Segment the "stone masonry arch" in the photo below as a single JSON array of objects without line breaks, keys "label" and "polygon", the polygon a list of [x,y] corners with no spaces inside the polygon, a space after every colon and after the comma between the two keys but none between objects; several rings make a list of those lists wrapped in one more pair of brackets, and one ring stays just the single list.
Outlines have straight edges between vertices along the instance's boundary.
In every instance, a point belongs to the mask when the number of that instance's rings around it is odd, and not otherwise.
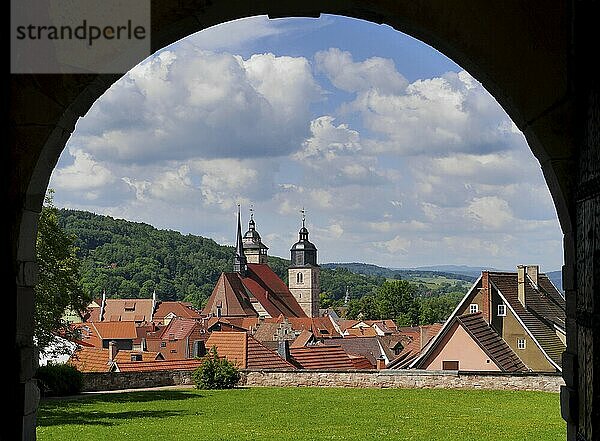
[{"label": "stone masonry arch", "polygon": [[[542,169],[555,203],[564,237],[563,283],[567,300],[567,349],[563,361],[565,385],[561,394],[561,408],[568,427],[568,440],[590,440],[600,437],[600,301],[596,292],[600,273],[600,87],[597,79],[586,71],[585,61],[595,25],[592,21],[598,7],[590,0],[543,0],[494,2],[429,0],[333,0],[325,3],[314,0],[259,0],[250,2],[235,0],[151,0],[153,52],[190,34],[230,20],[258,15],[272,17],[317,17],[322,13],[342,15],[389,25],[436,48],[465,68],[496,98],[525,136]],[[36,280],[35,245],[38,218],[51,173],[77,121],[119,76],[115,75],[11,75],[9,82],[9,136],[5,172],[8,209],[8,239],[4,248],[10,265],[5,279],[7,306],[6,315],[11,342],[6,362],[10,367],[7,394],[14,402],[5,432],[15,432],[13,439],[35,439],[35,421],[39,396],[33,377],[37,362],[32,342],[34,300],[33,289]]]}]

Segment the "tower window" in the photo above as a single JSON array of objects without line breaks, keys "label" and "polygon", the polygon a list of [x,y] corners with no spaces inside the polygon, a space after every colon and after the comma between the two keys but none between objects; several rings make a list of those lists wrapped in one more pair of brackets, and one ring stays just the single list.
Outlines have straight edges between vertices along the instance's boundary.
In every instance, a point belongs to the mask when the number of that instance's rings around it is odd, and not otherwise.
[{"label": "tower window", "polygon": [[303,282],[303,273],[297,273],[297,282],[298,284],[302,284]]}]

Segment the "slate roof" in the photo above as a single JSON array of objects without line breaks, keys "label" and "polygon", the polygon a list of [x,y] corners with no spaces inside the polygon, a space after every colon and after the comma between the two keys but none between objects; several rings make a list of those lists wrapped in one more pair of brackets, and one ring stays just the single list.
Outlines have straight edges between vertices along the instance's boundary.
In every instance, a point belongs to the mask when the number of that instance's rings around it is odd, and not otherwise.
[{"label": "slate roof", "polygon": [[335,346],[315,345],[298,348],[290,348],[290,353],[293,359],[304,369],[337,370],[353,369],[354,366],[350,358],[340,346]]},{"label": "slate roof", "polygon": [[555,325],[564,330],[565,316],[565,303],[564,299],[545,274],[538,274],[538,289],[535,288],[527,276],[525,285],[526,307],[522,305],[518,298],[518,281],[516,273],[494,272],[489,272],[489,279],[491,283],[503,296],[539,344],[543,350],[556,365],[561,366],[562,356],[565,346],[556,334]]},{"label": "slate roof", "polygon": [[501,369],[506,372],[521,372],[529,370],[526,366],[508,345],[488,324],[484,319],[482,312],[471,314],[467,314],[455,317],[455,319],[468,333],[496,364]]}]

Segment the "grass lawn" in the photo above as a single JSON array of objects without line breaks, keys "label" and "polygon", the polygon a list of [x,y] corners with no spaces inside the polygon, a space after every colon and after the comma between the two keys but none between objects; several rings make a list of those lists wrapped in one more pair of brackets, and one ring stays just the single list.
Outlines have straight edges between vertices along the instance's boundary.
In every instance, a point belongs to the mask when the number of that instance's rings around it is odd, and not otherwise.
[{"label": "grass lawn", "polygon": [[243,388],[223,391],[202,391],[194,389],[176,389],[87,395],[74,398],[43,400],[38,412],[37,440],[84,441],[105,440],[117,441],[196,440],[418,440],[426,441],[483,440],[545,440],[560,441],[566,439],[566,426],[560,415],[558,393],[470,390],[298,388]]}]

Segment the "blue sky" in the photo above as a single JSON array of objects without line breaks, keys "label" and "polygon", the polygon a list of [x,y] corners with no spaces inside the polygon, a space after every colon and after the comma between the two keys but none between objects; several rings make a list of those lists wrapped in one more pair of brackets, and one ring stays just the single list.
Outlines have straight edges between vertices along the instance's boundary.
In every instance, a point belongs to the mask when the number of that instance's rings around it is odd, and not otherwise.
[{"label": "blue sky", "polygon": [[212,238],[228,245],[234,241],[236,205],[240,202],[245,223],[253,206],[257,227],[272,255],[287,257],[300,225],[300,211],[304,206],[312,241],[317,245],[321,262],[359,261],[393,267],[447,264],[461,264],[510,269],[519,264],[540,264],[543,272],[559,269],[562,264],[561,234],[552,201],[538,164],[522,135],[493,98],[467,72],[434,49],[386,26],[336,16],[323,16],[318,19],[270,19],[259,17],[231,22],[194,34],[154,54],[115,83],[78,123],[51,179],[57,206],[82,209]]}]

